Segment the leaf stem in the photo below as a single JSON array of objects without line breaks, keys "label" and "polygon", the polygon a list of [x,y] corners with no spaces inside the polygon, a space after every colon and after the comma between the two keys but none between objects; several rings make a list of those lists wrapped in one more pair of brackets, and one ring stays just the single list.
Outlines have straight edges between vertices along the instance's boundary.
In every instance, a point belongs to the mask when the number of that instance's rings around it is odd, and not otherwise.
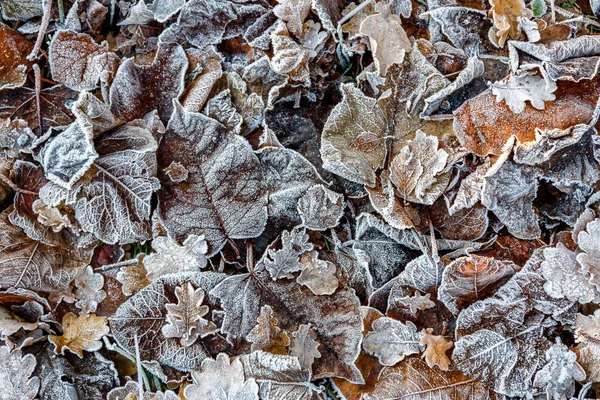
[{"label": "leaf stem", "polygon": [[28,60],[34,60],[38,57],[43,41],[46,32],[50,21],[51,16],[52,0],[45,0],[43,14],[39,29],[37,38],[34,46],[31,52],[27,57]]}]

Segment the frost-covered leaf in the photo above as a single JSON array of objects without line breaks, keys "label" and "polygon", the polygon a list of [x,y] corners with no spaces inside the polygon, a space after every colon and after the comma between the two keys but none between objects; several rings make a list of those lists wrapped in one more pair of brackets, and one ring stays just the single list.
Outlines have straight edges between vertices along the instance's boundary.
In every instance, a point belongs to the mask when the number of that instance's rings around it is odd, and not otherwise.
[{"label": "frost-covered leaf", "polygon": [[53,79],[74,90],[91,90],[97,88],[100,83],[107,84],[115,74],[120,61],[117,55],[108,50],[108,43],[104,42],[99,45],[95,43],[92,37],[84,33],[79,33],[69,30],[61,30],[55,34],[49,48],[49,61]]},{"label": "frost-covered leaf", "polygon": [[376,182],[375,171],[383,166],[386,153],[385,137],[387,124],[385,115],[376,100],[365,96],[361,91],[350,84],[342,84],[341,89],[344,96],[342,100],[332,111],[322,131],[321,155],[324,168],[347,179],[370,186],[374,186]]},{"label": "frost-covered leaf", "polygon": [[68,350],[76,354],[83,359],[83,350],[91,352],[99,350],[102,346],[101,338],[109,333],[108,320],[106,317],[99,317],[93,314],[77,316],[70,312],[64,315],[62,322],[63,334],[60,336],[50,335],[48,340],[55,346],[55,353],[64,355],[66,350]]},{"label": "frost-covered leaf", "polygon": [[412,47],[411,43],[402,27],[400,17],[392,13],[391,3],[377,3],[375,7],[378,13],[367,17],[362,22],[360,26],[360,33],[368,36],[377,70],[381,76],[385,76],[389,67],[393,64],[402,62],[406,53],[410,51]]},{"label": "frost-covered leaf", "polygon": [[494,83],[491,88],[492,92],[496,97],[496,101],[500,102],[504,100],[513,113],[522,113],[525,109],[525,102],[529,101],[534,108],[541,110],[545,109],[545,101],[552,101],[557,98],[553,93],[557,88],[556,84],[551,81],[547,81],[538,75],[532,74],[527,74],[517,75],[511,74],[510,76],[500,81]]},{"label": "frost-covered leaf", "polygon": [[293,278],[292,272],[301,271],[305,266],[299,260],[301,255],[312,250],[314,246],[308,241],[309,237],[303,229],[296,228],[291,231],[283,231],[281,239],[281,249],[275,250],[271,245],[267,250],[264,260],[264,264],[269,273],[274,280],[285,278]]},{"label": "frost-covered leaf", "polygon": [[107,296],[106,292],[102,289],[104,285],[104,277],[98,273],[94,273],[93,268],[88,265],[74,280],[74,284],[75,288],[72,292],[77,300],[75,304],[82,312],[84,315],[89,313],[96,312],[98,304],[102,302]]},{"label": "frost-covered leaf", "polygon": [[271,306],[282,330],[295,331],[303,324],[310,324],[316,333],[321,355],[313,364],[313,379],[325,376],[339,376],[355,382],[362,382],[362,376],[353,364],[360,351],[362,321],[360,315],[359,302],[353,290],[345,288],[337,290],[334,294],[327,296],[319,296],[292,280],[273,280],[262,264],[258,263],[251,274],[236,275],[228,278],[217,286],[210,294],[219,298],[223,308],[226,312],[221,331],[228,334],[230,339],[243,338],[254,327],[262,306],[266,304]]},{"label": "frost-covered leaf", "polygon": [[476,204],[471,207],[459,210],[451,215],[444,199],[439,198],[429,210],[429,215],[432,223],[435,228],[444,238],[454,240],[478,240],[484,235],[488,227],[488,212],[486,208],[480,204]]},{"label": "frost-covered leaf", "polygon": [[207,259],[206,255],[208,248],[207,244],[202,236],[189,235],[181,245],[169,237],[164,236],[160,236],[152,240],[152,247],[156,252],[146,255],[143,259],[143,264],[147,272],[147,276],[150,281],[154,282],[161,277],[168,274],[187,272],[198,272],[206,267],[207,263]]},{"label": "frost-covered leaf", "polygon": [[484,178],[484,183],[482,191],[482,203],[497,216],[500,221],[505,224],[510,233],[520,239],[534,239],[539,237],[541,233],[539,225],[539,220],[532,203],[537,194],[538,184],[537,178],[538,172],[531,168],[519,165],[510,160],[506,160],[500,167],[489,171]]},{"label": "frost-covered leaf", "polygon": [[183,91],[185,72],[188,66],[188,60],[182,47],[171,43],[161,43],[158,47],[154,58],[138,65],[132,57],[123,61],[116,73],[110,89],[110,103],[112,112],[123,120],[130,121],[140,118],[154,109],[158,110],[160,118],[164,121],[168,120],[174,108],[172,101],[180,96]]},{"label": "frost-covered leaf", "polygon": [[582,367],[576,362],[576,354],[569,350],[568,347],[558,341],[546,351],[546,365],[540,370],[536,374],[534,381],[534,386],[545,391],[549,399],[559,400],[569,398],[575,394],[575,381],[581,381],[585,379],[586,374]]},{"label": "frost-covered leaf", "polygon": [[438,149],[438,139],[433,136],[428,136],[422,131],[418,130],[415,139],[408,142],[392,160],[390,179],[396,187],[397,193],[406,200],[418,203],[430,205],[444,192],[448,184],[449,177],[448,173],[443,173],[449,153],[442,149]]},{"label": "frost-covered leaf", "polygon": [[592,315],[586,316],[578,313],[573,327],[575,328],[575,339],[578,345],[572,349],[577,355],[577,361],[583,368],[586,373],[587,382],[600,382],[600,332],[598,328],[600,325],[600,311],[596,310]]},{"label": "frost-covered leaf", "polygon": [[273,9],[274,14],[281,20],[286,22],[287,28],[290,32],[299,37],[302,35],[304,22],[310,13],[311,7],[311,0],[277,0],[278,4]]},{"label": "frost-covered leaf", "polygon": [[200,51],[192,53],[194,57],[190,61],[190,68],[194,65],[193,59],[197,57],[199,62],[195,69],[201,68],[201,72],[196,76],[191,84],[186,90],[187,91],[181,103],[187,110],[194,112],[200,112],[209,97],[211,90],[223,73],[221,65],[221,58],[215,52],[211,51],[204,52]]},{"label": "frost-covered leaf", "polygon": [[15,21],[19,20],[22,21],[26,21],[32,18],[37,17],[42,15],[43,4],[41,2],[34,0],[5,0],[0,3],[2,10],[2,17],[6,20]]},{"label": "frost-covered leaf", "polygon": [[122,267],[116,276],[116,280],[122,284],[122,293],[127,296],[130,296],[139,290],[147,286],[151,283],[147,276],[147,271],[142,261],[143,255],[138,255],[136,263]]},{"label": "frost-covered leaf", "polygon": [[290,337],[278,327],[278,322],[273,313],[273,309],[268,305],[266,305],[261,308],[260,314],[257,320],[257,324],[247,335],[246,340],[253,344],[251,346],[251,351],[261,350],[275,354],[282,354],[286,355],[287,351],[286,347],[290,344]]},{"label": "frost-covered leaf", "polygon": [[320,358],[321,354],[318,350],[319,344],[316,340],[316,335],[310,324],[301,324],[298,329],[298,330],[292,333],[292,337],[289,346],[289,355],[298,357],[301,368],[310,371],[315,359]]},{"label": "frost-covered leaf", "polygon": [[339,221],[343,214],[344,203],[342,195],[331,190],[320,184],[314,186],[307,190],[305,194],[298,200],[297,209],[302,221],[303,226],[309,229],[314,230],[323,231],[338,225]]},{"label": "frost-covered leaf", "polygon": [[386,317],[382,317],[373,322],[372,326],[372,330],[365,335],[363,343],[363,347],[368,353],[377,356],[382,365],[392,366],[403,360],[408,355],[420,353],[422,349],[420,342],[421,335],[413,323],[407,320],[406,324],[399,321]]},{"label": "frost-covered leaf", "polygon": [[[131,354],[135,354],[135,336],[138,336],[141,359],[150,361],[154,360],[163,365],[183,371],[194,371],[199,369],[202,361],[213,353],[209,350],[215,348],[212,344],[214,339],[219,343],[218,338],[211,336],[198,340],[190,346],[181,346],[179,338],[168,338],[163,335],[162,329],[168,322],[166,304],[178,302],[174,290],[187,282],[191,283],[196,289],[200,289],[207,293],[227,276],[227,275],[209,272],[201,272],[166,276],[139,291],[121,305],[110,319],[111,330],[118,344]],[[208,296],[207,304],[211,309],[215,306],[212,297]]]},{"label": "frost-covered leaf", "polygon": [[40,381],[38,377],[31,377],[36,365],[36,360],[34,356],[30,354],[23,356],[21,350],[17,349],[11,350],[6,346],[0,347],[0,390],[2,390],[2,395],[8,400],[33,400],[39,391]]},{"label": "frost-covered leaf", "polygon": [[371,203],[377,212],[381,214],[385,221],[394,228],[402,230],[413,227],[421,221],[420,217],[412,205],[395,195],[394,185],[389,180],[388,171],[384,171],[380,176],[376,186],[372,188],[367,187],[365,188],[369,196]]},{"label": "frost-covered leaf", "polygon": [[177,13],[185,4],[185,0],[154,0],[149,8],[153,13],[155,18],[157,22],[164,23],[171,17]]},{"label": "frost-covered leaf", "polygon": [[426,310],[435,307],[435,303],[430,299],[431,295],[430,293],[423,295],[417,290],[412,296],[406,296],[399,298],[394,298],[394,306],[397,308],[404,308],[408,309],[408,314],[416,315],[420,311]]},{"label": "frost-covered leaf", "polygon": [[11,224],[8,219],[8,214],[12,210],[8,209],[0,215],[0,286],[4,288],[11,287],[21,287],[33,290],[46,291],[58,291],[66,288],[74,277],[89,263],[91,256],[91,251],[82,248],[70,250],[51,246],[29,238],[21,229]]},{"label": "frost-covered leaf", "polygon": [[297,210],[298,200],[307,193],[307,190],[316,185],[322,183],[322,179],[314,166],[299,153],[289,149],[273,147],[267,147],[260,151],[259,156],[268,193],[268,214],[270,219],[290,221],[296,224],[302,222]]},{"label": "frost-covered leaf", "polygon": [[583,268],[585,270],[590,271],[590,281],[598,288],[600,288],[600,248],[598,240],[600,236],[600,219],[594,219],[586,224],[585,230],[579,232],[577,239],[577,243],[583,252],[577,254],[576,258]]},{"label": "frost-covered leaf", "polygon": [[[267,195],[262,172],[258,159],[245,139],[231,133],[220,123],[201,114],[188,112],[175,102],[175,109],[159,149],[159,175],[163,187],[158,193],[159,203],[158,216],[170,235],[180,243],[191,234],[204,236],[209,245],[208,256],[212,255],[219,251],[228,240],[255,237],[262,233],[267,219]],[[183,183],[174,183],[162,173],[162,169],[174,161],[179,162],[189,170],[188,180]]]},{"label": "frost-covered leaf", "polygon": [[365,396],[365,400],[387,400],[399,398],[409,400],[418,400],[431,397],[442,400],[462,400],[468,398],[472,398],[480,400],[499,400],[503,397],[495,393],[479,382],[472,379],[458,371],[451,371],[445,372],[429,366],[419,358],[408,358],[396,366],[386,368],[382,371],[375,389],[372,394]]},{"label": "frost-covered leaf", "polygon": [[519,39],[520,31],[519,17],[529,19],[533,14],[531,10],[526,7],[523,0],[492,0],[490,3],[492,7],[490,10],[494,23],[494,27],[490,29],[490,38],[498,47],[503,47],[509,37],[512,39]]},{"label": "frost-covered leaf", "polygon": [[312,251],[301,256],[300,262],[303,266],[302,271],[296,280],[298,283],[307,287],[316,295],[329,295],[334,293],[338,287],[339,282],[335,274],[336,272],[336,265],[328,261],[318,259],[318,251]]},{"label": "frost-covered leaf", "polygon": [[434,368],[436,366],[443,371],[448,371],[451,361],[445,353],[454,346],[453,342],[447,340],[442,336],[436,335],[432,335],[432,329],[427,329],[423,334],[420,340],[419,344],[426,346],[422,358],[424,358],[427,364],[430,368]]},{"label": "frost-covered leaf", "polygon": [[[110,391],[107,396],[107,400],[122,400],[129,399],[133,396],[133,400],[137,400],[137,396],[138,396],[140,392],[138,382],[134,381],[128,381],[124,386],[115,388]],[[143,400],[178,400],[182,399],[173,391],[157,392],[147,392],[143,390],[144,394]]]},{"label": "frost-covered leaf", "polygon": [[448,265],[444,270],[438,293],[439,300],[443,302],[448,309],[455,314],[474,302],[485,298],[492,294],[495,289],[515,273],[519,268],[511,262],[499,260],[492,258],[475,255],[458,258]]},{"label": "frost-covered leaf", "polygon": [[225,400],[229,399],[252,400],[258,400],[258,386],[256,382],[253,378],[245,379],[244,369],[240,360],[236,359],[230,362],[229,356],[223,353],[217,355],[216,360],[207,359],[202,362],[201,370],[192,373],[193,383],[185,388],[185,395],[188,400],[201,400],[206,399]]},{"label": "frost-covered leaf", "polygon": [[482,188],[483,187],[484,177],[488,169],[486,165],[484,165],[477,168],[478,169],[466,177],[462,180],[459,188],[454,197],[452,204],[448,209],[448,214],[452,215],[457,212],[463,210],[468,209],[476,205],[480,201]]},{"label": "frost-covered leaf", "polygon": [[[34,45],[18,32],[1,23],[0,24],[0,89],[7,89],[20,87],[25,83],[27,75],[31,67],[32,63],[27,58]],[[5,6],[10,2],[2,2],[2,7],[4,12]]]},{"label": "frost-covered leaf", "polygon": [[198,337],[202,338],[216,332],[217,328],[212,322],[202,318],[209,312],[209,307],[203,304],[205,293],[201,288],[195,289],[190,282],[186,282],[182,285],[175,288],[176,304],[170,303],[164,304],[167,311],[166,320],[167,324],[162,327],[162,332],[165,338],[180,338],[180,342],[182,346],[189,346],[195,343]]}]

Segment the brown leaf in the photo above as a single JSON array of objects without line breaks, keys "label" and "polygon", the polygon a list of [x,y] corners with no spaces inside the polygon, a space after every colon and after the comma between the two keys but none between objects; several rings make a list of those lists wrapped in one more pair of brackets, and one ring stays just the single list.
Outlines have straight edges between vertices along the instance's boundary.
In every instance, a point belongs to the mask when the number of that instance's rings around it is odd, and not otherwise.
[{"label": "brown leaf", "polygon": [[491,7],[490,12],[492,15],[494,26],[490,32],[490,37],[499,47],[503,47],[508,38],[517,39],[519,38],[521,31],[519,18],[523,18],[527,19],[531,18],[533,14],[531,10],[527,9],[523,0],[490,0]]},{"label": "brown leaf", "polygon": [[477,204],[472,207],[463,209],[450,215],[444,199],[440,197],[429,209],[429,214],[432,224],[436,229],[444,238],[452,240],[470,240],[472,241],[480,239],[485,233],[488,227],[488,211],[483,205]]},{"label": "brown leaf", "polygon": [[251,344],[251,351],[261,350],[275,354],[280,354],[287,355],[288,353],[286,348],[290,343],[290,337],[278,327],[278,321],[273,313],[273,309],[268,305],[266,305],[261,308],[260,314],[257,320],[257,324],[248,334],[246,338]]},{"label": "brown leaf", "polygon": [[63,335],[60,336],[50,335],[49,340],[55,347],[55,353],[64,355],[66,350],[68,350],[76,354],[83,359],[83,350],[92,352],[99,350],[102,346],[101,338],[109,333],[108,320],[106,317],[98,317],[94,314],[82,315],[78,317],[69,311],[63,318],[62,324],[63,328]]},{"label": "brown leaf", "polygon": [[18,32],[1,23],[0,24],[0,89],[7,89],[21,87],[26,81],[26,75],[30,69],[33,63],[27,59],[34,45]]},{"label": "brown leaf", "polygon": [[427,329],[421,337],[419,344],[426,346],[426,348],[422,356],[430,368],[434,368],[436,366],[443,371],[448,371],[451,363],[450,359],[447,357],[446,352],[454,346],[453,342],[447,340],[442,336],[436,335],[432,335],[432,329]]}]

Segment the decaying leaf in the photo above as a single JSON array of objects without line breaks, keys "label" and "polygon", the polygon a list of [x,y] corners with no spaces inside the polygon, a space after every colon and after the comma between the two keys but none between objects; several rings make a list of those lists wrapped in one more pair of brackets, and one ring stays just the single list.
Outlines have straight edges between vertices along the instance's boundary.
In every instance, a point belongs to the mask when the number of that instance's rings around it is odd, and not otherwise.
[{"label": "decaying leaf", "polygon": [[55,347],[55,353],[64,355],[66,350],[68,350],[76,354],[83,359],[83,350],[92,352],[100,349],[102,346],[101,338],[109,333],[108,320],[106,317],[99,317],[93,314],[77,316],[69,311],[63,318],[62,324],[64,333],[60,336],[50,335],[49,340]]},{"label": "decaying leaf", "polygon": [[446,353],[446,352],[453,347],[453,342],[447,340],[442,336],[436,335],[432,335],[432,329],[428,329],[423,334],[418,344],[426,346],[422,358],[424,358],[427,364],[430,368],[434,368],[436,366],[443,371],[448,371],[451,362]]},{"label": "decaying leaf", "polygon": [[[33,46],[29,41],[18,32],[1,23],[0,26],[0,90],[21,87],[25,83],[27,74],[32,64],[27,58]],[[3,14],[9,2],[2,2]]]},{"label": "decaying leaf", "polygon": [[421,353],[422,347],[420,343],[421,335],[413,323],[409,321],[405,324],[399,321],[386,317],[382,317],[373,322],[371,331],[366,334],[363,343],[363,347],[368,353],[377,356],[382,365],[392,366],[403,360],[408,355]]}]

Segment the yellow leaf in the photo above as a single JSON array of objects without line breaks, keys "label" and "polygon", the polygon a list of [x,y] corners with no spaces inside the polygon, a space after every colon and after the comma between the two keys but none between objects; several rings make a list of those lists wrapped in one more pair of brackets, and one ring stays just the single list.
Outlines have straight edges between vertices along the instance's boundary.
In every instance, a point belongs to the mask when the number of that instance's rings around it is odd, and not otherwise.
[{"label": "yellow leaf", "polygon": [[99,340],[109,332],[107,317],[97,317],[94,313],[77,317],[74,313],[70,312],[63,317],[62,327],[63,325],[63,336],[49,335],[50,342],[54,344],[56,354],[64,354],[65,350],[69,350],[83,359],[83,350],[92,352],[100,349],[103,345]]}]

